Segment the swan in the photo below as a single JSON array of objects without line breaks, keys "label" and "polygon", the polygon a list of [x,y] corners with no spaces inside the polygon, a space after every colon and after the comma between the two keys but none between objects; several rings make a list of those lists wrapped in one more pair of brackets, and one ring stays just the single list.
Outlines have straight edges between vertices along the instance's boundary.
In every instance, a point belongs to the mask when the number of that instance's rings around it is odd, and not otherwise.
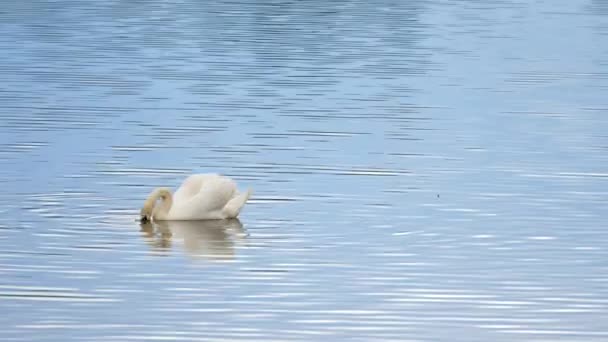
[{"label": "swan", "polygon": [[207,220],[236,218],[252,193],[250,188],[244,193],[238,193],[235,181],[225,176],[217,174],[195,174],[186,178],[178,189],[172,194],[170,189],[163,187],[154,189],[146,199],[140,213],[140,221],[144,223],[151,221],[196,220]]}]

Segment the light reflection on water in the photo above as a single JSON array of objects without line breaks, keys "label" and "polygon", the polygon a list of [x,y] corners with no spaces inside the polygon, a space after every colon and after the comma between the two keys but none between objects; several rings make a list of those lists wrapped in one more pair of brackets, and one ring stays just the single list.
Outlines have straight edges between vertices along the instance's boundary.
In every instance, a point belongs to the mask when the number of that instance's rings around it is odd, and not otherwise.
[{"label": "light reflection on water", "polygon": [[162,221],[151,223],[141,224],[141,231],[147,244],[149,244],[152,250],[160,252],[170,250],[175,240],[182,241],[184,250],[186,253],[195,258],[200,257],[205,257],[216,260],[234,259],[236,241],[240,242],[246,237],[246,233],[240,220],[236,219],[225,220],[185,221]]},{"label": "light reflection on water", "polygon": [[[425,1],[267,2],[125,1],[87,2],[36,0],[0,3],[0,161],[0,328],[1,341],[261,340],[504,341],[603,341],[608,339],[608,272],[605,221],[608,176],[607,165],[608,12],[603,1],[532,3],[513,1]],[[238,220],[210,222],[171,222],[140,226],[135,219],[145,197],[154,186],[175,186],[193,172],[223,172],[256,192]]]}]

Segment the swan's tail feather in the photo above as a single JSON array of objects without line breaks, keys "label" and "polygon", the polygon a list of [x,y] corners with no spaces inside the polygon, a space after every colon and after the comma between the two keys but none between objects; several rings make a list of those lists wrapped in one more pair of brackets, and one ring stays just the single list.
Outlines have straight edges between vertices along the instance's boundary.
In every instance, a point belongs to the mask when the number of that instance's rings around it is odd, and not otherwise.
[{"label": "swan's tail feather", "polygon": [[239,194],[230,200],[223,209],[225,215],[229,218],[236,218],[245,204],[252,194],[252,190],[250,188],[244,193]]}]

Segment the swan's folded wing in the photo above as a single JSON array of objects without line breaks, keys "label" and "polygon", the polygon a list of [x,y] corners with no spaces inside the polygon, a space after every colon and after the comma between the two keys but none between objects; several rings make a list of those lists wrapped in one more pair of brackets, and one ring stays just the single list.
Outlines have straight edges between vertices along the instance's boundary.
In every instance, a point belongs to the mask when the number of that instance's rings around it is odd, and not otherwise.
[{"label": "swan's folded wing", "polygon": [[204,180],[204,184],[199,188],[199,192],[185,201],[178,204],[187,211],[189,215],[195,216],[200,213],[208,213],[222,210],[228,201],[233,197],[237,190],[235,182],[228,178],[224,177],[212,177]]},{"label": "swan's folded wing", "polygon": [[215,174],[195,174],[188,177],[182,182],[181,186],[177,189],[173,195],[173,199],[175,203],[184,203],[188,201],[193,197],[199,193],[202,187],[206,182],[215,178],[220,177]]}]

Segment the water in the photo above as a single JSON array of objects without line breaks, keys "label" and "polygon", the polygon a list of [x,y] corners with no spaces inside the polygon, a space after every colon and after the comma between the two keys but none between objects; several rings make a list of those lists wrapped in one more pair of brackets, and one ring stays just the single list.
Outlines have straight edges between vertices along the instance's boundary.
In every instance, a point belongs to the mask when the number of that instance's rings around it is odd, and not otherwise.
[{"label": "water", "polygon": [[[608,184],[608,3],[604,1],[306,1],[50,1],[1,2],[0,7],[0,289],[0,340],[5,341],[123,341],[147,340],[314,341],[339,340],[384,341],[608,341],[608,233],[606,229]],[[176,187],[190,172],[223,172],[256,192],[238,221],[140,226],[135,220],[146,195],[156,186]]]}]

